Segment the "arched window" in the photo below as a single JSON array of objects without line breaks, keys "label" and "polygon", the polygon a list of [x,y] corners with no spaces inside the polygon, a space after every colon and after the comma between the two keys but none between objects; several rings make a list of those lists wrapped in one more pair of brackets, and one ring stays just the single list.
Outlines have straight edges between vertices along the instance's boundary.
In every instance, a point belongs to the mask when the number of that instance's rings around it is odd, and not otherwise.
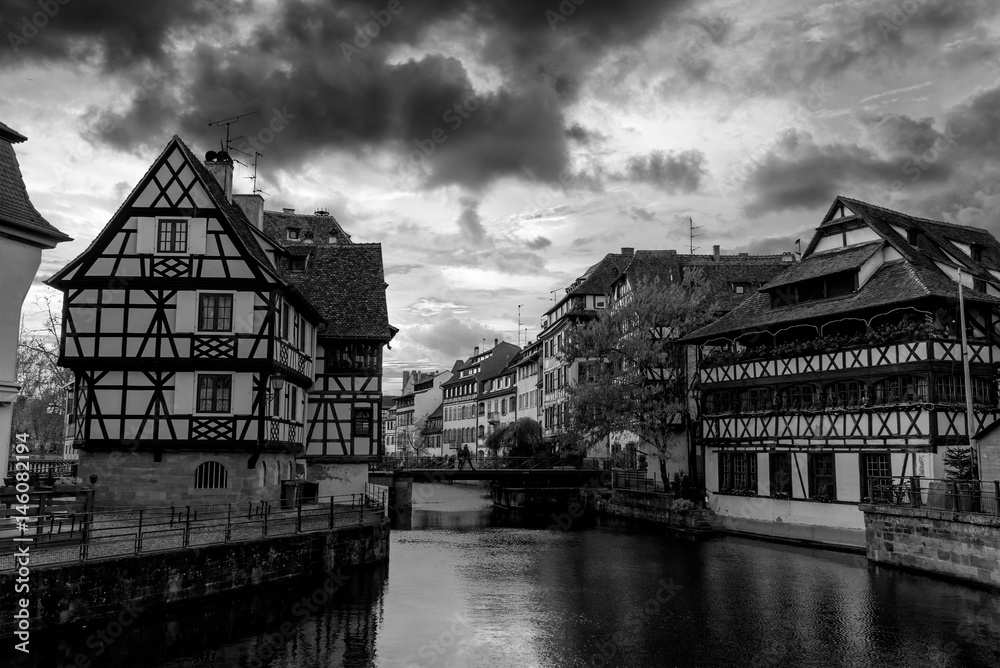
[{"label": "arched window", "polygon": [[485,426],[481,424],[478,428],[478,434],[479,438],[483,438],[485,435]]},{"label": "arched window", "polygon": [[228,477],[226,469],[221,463],[214,461],[209,461],[201,464],[196,468],[195,475],[195,489],[224,489],[227,487]]},{"label": "arched window", "polygon": [[273,479],[273,484],[277,485],[280,481],[280,462],[276,461],[273,468],[274,472]]},{"label": "arched window", "polygon": [[267,483],[267,467],[265,461],[261,460],[261,466],[258,470],[258,480],[259,486],[264,487]]},{"label": "arched window", "polygon": [[294,478],[293,471],[294,463],[290,461],[287,464],[287,475],[286,480],[293,480]]},{"label": "arched window", "polygon": [[826,386],[825,391],[825,405],[829,408],[843,408],[863,406],[865,403],[865,385],[859,381],[849,380],[833,382]]},{"label": "arched window", "polygon": [[889,405],[901,403],[913,403],[926,402],[928,398],[928,384],[926,378],[915,376],[900,376],[887,378],[872,385],[872,405]]}]

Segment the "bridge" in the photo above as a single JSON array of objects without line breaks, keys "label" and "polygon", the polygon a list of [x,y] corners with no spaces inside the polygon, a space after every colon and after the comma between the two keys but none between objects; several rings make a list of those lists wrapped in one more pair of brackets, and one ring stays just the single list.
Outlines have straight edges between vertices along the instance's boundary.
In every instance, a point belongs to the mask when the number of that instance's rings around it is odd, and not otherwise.
[{"label": "bridge", "polygon": [[410,524],[413,482],[447,482],[459,480],[490,481],[498,484],[492,489],[494,502],[502,506],[523,508],[529,506],[534,502],[576,498],[579,489],[588,486],[602,486],[611,479],[611,459],[602,458],[564,457],[546,455],[530,457],[481,457],[462,463],[449,457],[390,457],[370,465],[369,482],[389,487],[389,509],[394,528],[408,528]]}]

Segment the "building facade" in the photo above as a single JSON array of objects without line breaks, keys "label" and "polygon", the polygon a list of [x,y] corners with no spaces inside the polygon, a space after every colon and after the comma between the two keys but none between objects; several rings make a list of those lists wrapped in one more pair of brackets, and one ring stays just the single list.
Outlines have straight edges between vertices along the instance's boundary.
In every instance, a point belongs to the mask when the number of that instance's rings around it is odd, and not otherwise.
[{"label": "building facade", "polygon": [[41,261],[42,252],[71,239],[53,226],[35,209],[28,196],[13,145],[26,141],[26,137],[0,122],[0,286],[4,286],[0,293],[0,478],[7,475],[14,403],[21,389],[17,382],[16,367],[21,308]]},{"label": "building facade", "polygon": [[540,360],[542,348],[541,340],[527,343],[512,363],[515,369],[516,419],[524,417],[540,422],[541,416]]},{"label": "building facade", "polygon": [[949,447],[969,445],[957,280],[962,281],[971,373],[974,434],[991,426],[999,414],[996,377],[1000,356],[1000,243],[985,230],[916,218],[840,196],[819,225],[800,262],[771,281],[721,319],[688,337],[697,346],[700,416],[697,437],[704,452],[710,504],[732,528],[863,546],[863,517],[856,505],[870,497],[870,481],[888,477],[946,478],[942,455]]}]

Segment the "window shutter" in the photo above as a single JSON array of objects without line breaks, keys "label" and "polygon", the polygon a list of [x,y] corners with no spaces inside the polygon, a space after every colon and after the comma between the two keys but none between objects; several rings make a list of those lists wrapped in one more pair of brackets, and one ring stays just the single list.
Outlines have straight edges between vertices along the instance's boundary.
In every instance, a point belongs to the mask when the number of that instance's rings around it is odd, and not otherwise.
[{"label": "window shutter", "polygon": [[137,237],[136,252],[140,254],[150,254],[155,252],[156,222],[155,218],[149,217],[139,217],[137,220]]},{"label": "window shutter", "polygon": [[181,415],[190,414],[194,412],[195,392],[194,372],[176,372],[174,379],[174,415]]},{"label": "window shutter", "polygon": [[188,224],[188,252],[193,255],[203,255],[206,253],[207,237],[207,219],[203,218],[191,218]]},{"label": "window shutter", "polygon": [[233,331],[237,333],[253,333],[254,308],[255,298],[254,293],[250,292],[236,292],[234,300],[234,327]]},{"label": "window shutter", "polygon": [[195,330],[198,303],[197,294],[193,292],[183,291],[177,293],[176,301],[175,322],[174,332],[179,333],[194,332]]}]

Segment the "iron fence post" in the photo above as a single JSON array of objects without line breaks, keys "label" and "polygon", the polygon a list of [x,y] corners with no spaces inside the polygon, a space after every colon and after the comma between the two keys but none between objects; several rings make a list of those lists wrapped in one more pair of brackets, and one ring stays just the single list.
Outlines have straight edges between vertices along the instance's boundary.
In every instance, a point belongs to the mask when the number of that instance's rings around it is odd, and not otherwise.
[{"label": "iron fence post", "polygon": [[297,505],[296,532],[297,533],[301,533],[302,527],[301,528],[302,518],[302,501],[299,497]]},{"label": "iron fence post", "polygon": [[231,539],[231,523],[232,507],[232,503],[229,503],[227,509],[227,523],[225,537],[225,542],[228,543]]},{"label": "iron fence post", "polygon": [[1000,481],[993,481],[995,494],[994,499],[995,514],[1000,517]]},{"label": "iron fence post", "polygon": [[183,547],[188,547],[190,539],[190,504],[186,508],[186,514],[184,531],[183,538]]},{"label": "iron fence post", "polygon": [[139,518],[135,546],[135,556],[141,554],[142,544],[142,529],[143,525],[144,509],[140,507],[139,514]]},{"label": "iron fence post", "polygon": [[911,506],[915,508],[920,508],[922,503],[920,487],[920,476],[916,475],[910,477],[910,488]]},{"label": "iron fence post", "polygon": [[268,515],[266,512],[263,514],[262,529],[262,537],[266,537],[267,535],[267,525]]}]

